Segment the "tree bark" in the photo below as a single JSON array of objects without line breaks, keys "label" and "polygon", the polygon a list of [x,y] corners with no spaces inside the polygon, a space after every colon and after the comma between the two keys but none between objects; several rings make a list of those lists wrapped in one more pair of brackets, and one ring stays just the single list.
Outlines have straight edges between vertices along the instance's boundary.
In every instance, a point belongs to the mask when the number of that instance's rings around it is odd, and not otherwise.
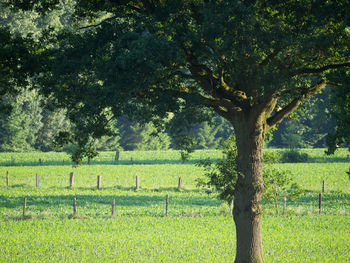
[{"label": "tree bark", "polygon": [[240,174],[236,185],[235,192],[233,216],[236,227],[236,256],[235,263],[259,263],[264,262],[262,249],[261,226],[261,209],[260,204],[263,188],[262,164],[265,130],[265,122],[264,118],[247,116],[242,114],[240,118],[233,121],[233,126],[235,127],[235,131],[238,154],[238,170]]}]

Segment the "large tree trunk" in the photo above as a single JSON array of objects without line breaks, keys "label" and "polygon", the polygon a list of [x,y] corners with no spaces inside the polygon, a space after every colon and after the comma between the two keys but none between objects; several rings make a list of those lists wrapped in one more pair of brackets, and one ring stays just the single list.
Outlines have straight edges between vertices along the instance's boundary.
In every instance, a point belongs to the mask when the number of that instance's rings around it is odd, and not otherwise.
[{"label": "large tree trunk", "polygon": [[235,194],[233,216],[236,227],[237,246],[235,263],[249,263],[264,262],[262,249],[261,228],[261,211],[260,202],[263,189],[262,166],[262,156],[263,152],[265,131],[264,126],[264,122],[258,118],[252,118],[248,116],[243,116],[239,119],[233,122],[235,129],[238,157],[238,170],[241,174],[239,177],[235,190]]}]

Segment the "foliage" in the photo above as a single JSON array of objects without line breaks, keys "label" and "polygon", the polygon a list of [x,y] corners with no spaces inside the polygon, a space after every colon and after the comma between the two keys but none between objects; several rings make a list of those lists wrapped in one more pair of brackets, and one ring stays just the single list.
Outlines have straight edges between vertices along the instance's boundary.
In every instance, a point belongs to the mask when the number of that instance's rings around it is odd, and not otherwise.
[{"label": "foliage", "polygon": [[[201,177],[197,179],[197,186],[204,188],[208,194],[217,194],[219,198],[228,202],[229,203],[233,200],[234,196],[235,185],[239,175],[237,168],[236,157],[237,159],[237,147],[236,149],[234,138],[230,138],[225,143],[224,152],[226,156],[225,160],[220,160],[214,164],[208,160],[200,162],[199,166],[203,167],[205,171],[205,178]],[[285,197],[291,200],[301,194],[301,189],[292,179],[291,172],[287,170],[281,170],[269,167],[266,167],[263,172],[264,188],[263,196],[266,200],[275,202],[277,212],[277,200],[281,197]],[[264,160],[266,164],[270,164],[277,163],[281,157],[278,151],[264,152]]]},{"label": "foliage", "polygon": [[269,146],[276,147],[286,147],[291,148],[324,147],[326,146],[325,142],[326,135],[334,131],[335,123],[335,119],[330,114],[332,96],[334,96],[331,92],[330,87],[326,87],[320,94],[317,94],[301,105],[298,111],[292,116],[282,121],[277,130],[273,132],[273,136],[272,141],[269,142]]},{"label": "foliage", "polygon": [[99,151],[114,151],[120,149],[119,138],[118,136],[109,137],[105,136],[103,136],[103,137],[96,141],[96,149]]},{"label": "foliage", "polygon": [[[7,94],[16,94],[18,91],[18,87],[27,85],[27,81],[29,76],[33,71],[35,63],[31,53],[30,40],[19,36],[12,36],[8,28],[4,27],[1,27],[1,22],[0,24],[0,94],[1,98]],[[4,103],[7,101],[2,101],[0,107],[0,111],[4,113],[8,113],[11,108],[10,104]]]},{"label": "foliage", "polygon": [[162,131],[158,131],[155,126],[151,123],[146,123],[142,125],[138,123],[129,120],[126,116],[121,116],[123,117],[118,118],[116,127],[120,135],[120,146],[125,150],[165,150],[169,148],[170,144],[170,139],[168,135]]},{"label": "foliage", "polygon": [[281,170],[273,168],[268,167],[265,168],[263,173],[264,185],[264,189],[263,196],[267,201],[275,204],[276,214],[278,214],[278,201],[281,197],[285,197],[289,200],[292,200],[297,197],[301,195],[302,191],[298,185],[293,181],[291,172],[287,170]]},{"label": "foliage", "polygon": [[18,95],[8,95],[1,98],[2,101],[6,100],[6,103],[10,103],[12,110],[10,114],[5,114],[1,113],[0,118],[0,151],[24,151],[33,150],[34,148],[41,125],[42,112],[38,95],[36,91],[25,89]]},{"label": "foliage", "polygon": [[280,151],[264,151],[263,156],[263,161],[265,164],[269,164],[276,163],[280,162],[282,155]]},{"label": "foliage", "polygon": [[65,115],[65,111],[61,109],[52,109],[49,100],[41,97],[35,89],[23,89],[17,94],[2,96],[1,102],[11,106],[12,110],[8,113],[0,113],[0,151],[28,151],[33,150],[52,151],[54,148],[53,142],[60,131],[69,131],[70,125]]},{"label": "foliage", "polygon": [[[22,92],[27,86],[33,82],[33,76],[38,77],[45,56],[43,53],[44,47],[40,45],[48,45],[48,43],[41,38],[46,34],[56,35],[64,26],[68,28],[72,24],[67,14],[73,9],[73,1],[69,0],[59,4],[56,10],[53,10],[44,16],[32,10],[12,12],[11,8],[8,7],[9,3],[6,1],[0,1],[0,95],[10,94],[14,95]],[[0,110],[7,113],[10,108],[10,105],[2,104]]]},{"label": "foliage", "polygon": [[331,114],[335,118],[337,123],[335,131],[328,136],[327,139],[328,150],[327,153],[332,154],[340,147],[344,144],[350,148],[350,125],[349,127],[350,120],[350,116],[349,112],[350,106],[349,100],[350,102],[350,71],[340,71],[342,72],[335,73],[331,75],[331,79],[338,84],[333,87],[332,91],[334,95],[331,102],[333,107],[332,106]]},{"label": "foliage", "polygon": [[52,109],[50,101],[46,99],[40,98],[41,107],[42,111],[42,117],[39,124],[41,125],[34,147],[38,150],[43,151],[61,150],[54,147],[54,143],[56,138],[61,131],[69,131],[71,126],[66,116],[66,111],[62,109]]},{"label": "foliage", "polygon": [[205,178],[201,177],[197,179],[197,187],[205,187],[207,194],[212,194],[214,193],[218,195],[218,198],[228,202],[229,203],[233,200],[234,196],[235,187],[239,174],[237,170],[237,165],[236,161],[237,157],[237,149],[235,143],[235,139],[232,137],[225,141],[226,147],[222,150],[226,157],[225,160],[220,160],[214,164],[208,160],[199,162],[199,166],[203,167],[205,172],[204,174]]},{"label": "foliage", "polygon": [[219,116],[214,116],[212,122],[205,121],[194,125],[194,127],[188,133],[195,137],[196,142],[194,146],[195,149],[218,149],[223,145],[222,141],[227,139],[233,134],[233,130],[231,125],[223,118]]},{"label": "foliage", "polygon": [[307,162],[309,158],[307,153],[303,153],[299,151],[301,150],[296,149],[293,149],[283,152],[281,159],[282,162],[298,163],[299,162]]},{"label": "foliage", "polygon": [[[158,122],[167,118],[168,112],[179,113],[185,108],[197,108],[207,107],[217,112],[226,119],[231,118],[220,109],[229,109],[235,114],[245,108],[250,112],[260,103],[269,104],[272,97],[280,100],[268,115],[268,124],[271,128],[294,110],[300,103],[324,87],[325,73],[347,66],[347,43],[349,36],[346,29],[347,21],[343,12],[346,2],[312,4],[308,2],[289,1],[281,3],[246,2],[214,1],[186,1],[153,3],[148,1],[143,2],[92,4],[85,1],[78,1],[63,13],[63,17],[76,20],[75,25],[81,25],[80,29],[72,27],[72,23],[61,24],[68,27],[66,32],[57,37],[53,35],[46,36],[46,48],[51,60],[43,59],[41,81],[43,94],[54,94],[60,105],[68,108],[71,121],[76,121],[77,137],[86,136],[100,137],[101,132],[108,133],[107,129],[100,129],[106,122],[105,109],[110,108],[116,118],[125,113],[134,120]],[[61,10],[62,6],[44,0],[26,5],[19,1],[13,0],[10,6],[15,10],[22,9],[43,12],[42,6],[50,6],[50,10]],[[88,144],[89,139],[81,140]],[[268,96],[275,93],[279,96]]]}]

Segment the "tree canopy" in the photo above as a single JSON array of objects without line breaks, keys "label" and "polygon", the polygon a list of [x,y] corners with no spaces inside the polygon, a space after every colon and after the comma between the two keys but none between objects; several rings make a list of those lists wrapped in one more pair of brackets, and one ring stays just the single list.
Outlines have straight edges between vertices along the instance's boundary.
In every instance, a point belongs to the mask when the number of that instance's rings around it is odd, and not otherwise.
[{"label": "tree canopy", "polygon": [[[208,120],[214,111],[231,123],[235,131],[237,143],[237,164],[238,178],[234,188],[234,220],[236,225],[237,245],[236,262],[263,262],[260,229],[260,201],[263,188],[262,167],[262,151],[266,133],[288,116],[303,102],[333,82],[331,75],[340,70],[347,70],[350,66],[349,46],[350,42],[350,7],[347,0],[329,1],[322,0],[282,1],[181,0],[101,1],[76,0],[72,15],[76,23],[60,34],[46,33],[40,40],[43,50],[37,77],[43,94],[53,96],[57,107],[64,107],[75,128],[74,134],[62,134],[62,142],[75,141],[81,146],[75,157],[76,162],[85,155],[91,156],[95,154],[91,148],[90,138],[113,134],[111,122],[116,117],[126,115],[133,121],[145,123],[151,120],[160,131],[167,123],[175,132],[195,121]],[[14,9],[33,9],[45,14],[59,6],[59,0],[27,1],[7,0],[8,7]]]}]

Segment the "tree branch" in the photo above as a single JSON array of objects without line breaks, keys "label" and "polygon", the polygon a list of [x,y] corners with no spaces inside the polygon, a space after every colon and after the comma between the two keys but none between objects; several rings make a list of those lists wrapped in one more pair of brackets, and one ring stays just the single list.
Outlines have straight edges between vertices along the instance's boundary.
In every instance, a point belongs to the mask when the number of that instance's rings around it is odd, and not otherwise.
[{"label": "tree branch", "polygon": [[91,25],[85,26],[78,28],[80,30],[89,28],[96,27],[100,26],[106,22],[112,20],[116,18],[116,16],[112,16],[112,17],[107,18],[102,21],[99,23]]},{"label": "tree branch", "polygon": [[132,10],[137,12],[141,12],[141,8],[137,7],[132,5],[126,4],[126,7]]},{"label": "tree branch", "polygon": [[299,97],[293,100],[287,105],[282,109],[276,112],[274,115],[267,119],[267,124],[269,125],[268,130],[272,128],[275,125],[279,123],[286,117],[296,109],[302,102],[306,100],[313,95],[321,90],[325,87],[326,87],[327,83],[324,79],[322,81],[316,84],[310,88],[303,94]]},{"label": "tree branch", "polygon": [[190,49],[183,46],[182,48],[186,53],[186,59],[189,64],[189,70],[193,79],[197,81],[202,88],[207,94],[216,99],[225,99],[232,102],[232,107],[234,105],[242,109],[247,106],[247,98],[244,92],[230,88],[225,82],[223,78],[218,77],[214,76],[212,70],[207,66],[203,64],[199,63],[197,59]]},{"label": "tree branch", "polygon": [[154,14],[155,12],[155,5],[151,2],[153,1],[145,0],[141,0],[140,2],[142,3],[145,8],[150,14]]},{"label": "tree branch", "polygon": [[310,74],[314,74],[321,73],[330,69],[336,69],[346,67],[350,67],[350,62],[346,63],[334,64],[327,65],[319,68],[305,68],[301,69],[296,72],[295,76],[299,75]]},{"label": "tree branch", "polygon": [[277,56],[280,51],[281,50],[277,49],[275,50],[264,59],[260,64],[262,66],[264,66],[268,64]]}]

